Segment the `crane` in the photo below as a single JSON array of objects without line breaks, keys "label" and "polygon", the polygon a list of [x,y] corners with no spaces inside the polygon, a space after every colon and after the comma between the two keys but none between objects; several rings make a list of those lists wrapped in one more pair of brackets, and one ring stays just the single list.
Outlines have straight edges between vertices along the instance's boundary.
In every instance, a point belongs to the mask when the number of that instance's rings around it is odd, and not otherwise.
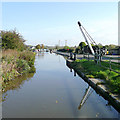
[{"label": "crane", "polygon": [[92,54],[95,55],[95,53],[94,49],[93,49],[91,44],[96,45],[97,45],[95,41],[93,39],[88,33],[84,27],[83,27],[79,21],[78,20],[78,24],[81,31],[85,40],[85,41],[88,45],[90,49]]}]

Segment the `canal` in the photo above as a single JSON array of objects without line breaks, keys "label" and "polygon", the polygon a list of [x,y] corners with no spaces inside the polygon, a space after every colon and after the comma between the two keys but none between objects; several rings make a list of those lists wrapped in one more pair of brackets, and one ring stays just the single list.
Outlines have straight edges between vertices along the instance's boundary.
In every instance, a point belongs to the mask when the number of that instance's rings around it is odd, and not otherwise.
[{"label": "canal", "polygon": [[3,100],[2,107],[2,117],[5,118],[117,118],[119,117],[119,113],[111,106],[108,103],[104,98],[100,96],[81,78],[77,75],[75,77],[74,72],[75,71],[70,72],[72,71],[66,66],[66,63],[65,58],[59,55],[47,53],[41,53],[38,55],[36,55],[36,59],[35,63],[36,73],[33,74],[28,77],[24,76],[18,78],[17,77],[15,81],[22,81],[18,86],[14,88],[14,86],[3,94],[4,102]]}]

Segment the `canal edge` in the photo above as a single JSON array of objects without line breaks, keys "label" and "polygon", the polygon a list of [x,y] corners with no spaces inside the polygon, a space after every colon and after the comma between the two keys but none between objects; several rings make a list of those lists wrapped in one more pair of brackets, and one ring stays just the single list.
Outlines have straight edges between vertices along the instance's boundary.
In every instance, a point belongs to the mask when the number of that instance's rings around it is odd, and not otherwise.
[{"label": "canal edge", "polygon": [[[93,80],[87,77],[86,76],[84,73],[72,66],[71,67],[71,63],[74,61],[70,59],[66,59],[66,65],[70,68],[74,70],[79,76],[93,88],[96,92],[98,94],[101,96],[106,100],[120,113],[120,100],[119,100],[114,96],[110,94],[111,93],[107,91],[97,84],[96,84],[92,81]],[[66,54],[59,52],[53,52],[56,54],[68,57],[70,56],[67,54]]]},{"label": "canal edge", "polygon": [[95,90],[97,94],[101,95],[105,100],[108,100],[111,105],[120,113],[120,101],[115,98],[117,97],[114,97],[114,96],[110,94],[111,93],[107,91],[97,84],[96,84],[91,80],[93,79],[88,79],[90,78],[86,77],[86,75],[79,70],[79,71],[75,68],[71,66],[71,63],[74,61],[72,60],[67,59],[66,61],[66,65],[70,68],[74,70],[82,79],[86,82]]}]

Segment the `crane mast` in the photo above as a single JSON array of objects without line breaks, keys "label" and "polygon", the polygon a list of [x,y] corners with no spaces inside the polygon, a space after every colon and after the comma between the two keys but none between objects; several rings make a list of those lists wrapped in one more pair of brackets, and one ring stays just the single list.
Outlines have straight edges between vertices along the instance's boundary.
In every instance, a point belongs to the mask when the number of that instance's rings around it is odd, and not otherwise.
[{"label": "crane mast", "polygon": [[[78,20],[78,24],[84,38],[86,43],[87,43],[90,49],[92,54],[95,55],[95,52],[92,47],[91,44],[96,45],[97,45],[95,42],[85,29]],[[91,43],[90,44],[90,42],[91,42]]]}]

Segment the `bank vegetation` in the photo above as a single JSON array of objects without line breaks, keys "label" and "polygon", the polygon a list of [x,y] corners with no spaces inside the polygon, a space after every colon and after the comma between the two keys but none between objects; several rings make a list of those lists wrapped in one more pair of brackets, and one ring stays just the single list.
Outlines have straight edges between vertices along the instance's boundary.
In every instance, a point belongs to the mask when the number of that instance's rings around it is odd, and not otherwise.
[{"label": "bank vegetation", "polygon": [[[105,82],[100,84],[105,84],[108,88],[110,92],[119,94],[120,96],[120,74],[110,70],[111,69],[109,69],[102,67],[101,66],[96,64],[93,60],[89,60],[89,61],[85,59],[81,59],[83,60],[77,60],[73,62],[72,62],[71,66],[79,71],[79,70],[85,74],[88,78],[99,78],[105,80],[103,81]],[[119,73],[120,71],[120,65],[118,64],[110,66],[115,69],[114,70],[118,71]],[[101,64],[106,66],[106,67],[110,64],[106,62],[102,62]]]},{"label": "bank vegetation", "polygon": [[[35,53],[31,52],[33,51],[28,50],[28,49],[24,43],[25,41],[21,35],[14,30],[10,31],[3,31],[1,32],[2,42],[2,51],[1,62],[2,68],[1,72],[2,80],[3,85],[8,84],[8,82],[15,79],[16,77],[28,72],[30,73],[35,72],[34,64],[35,58]],[[4,87],[6,86],[2,86],[3,91],[4,89]]]}]

